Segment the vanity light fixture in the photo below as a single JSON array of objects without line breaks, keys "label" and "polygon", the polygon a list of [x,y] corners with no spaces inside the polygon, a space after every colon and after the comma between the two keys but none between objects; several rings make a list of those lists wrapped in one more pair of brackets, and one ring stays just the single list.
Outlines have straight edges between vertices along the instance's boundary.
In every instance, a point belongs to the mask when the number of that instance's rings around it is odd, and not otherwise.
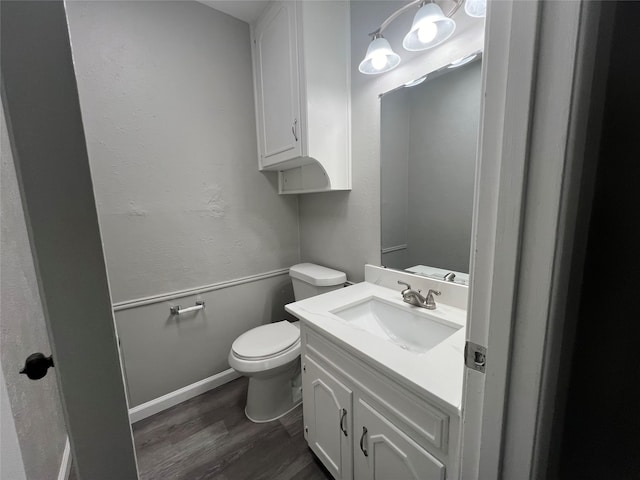
[{"label": "vanity light fixture", "polygon": [[435,47],[448,39],[454,33],[456,25],[452,17],[462,5],[464,0],[454,0],[455,6],[445,14],[440,6],[433,0],[414,0],[395,11],[382,23],[378,29],[369,34],[372,38],[365,57],[359,66],[359,71],[364,74],[377,74],[386,72],[396,67],[400,62],[400,56],[393,51],[389,43],[382,35],[383,31],[398,17],[409,10],[417,6],[418,10],[415,15],[411,28],[404,38],[403,47],[409,51],[420,51]]}]

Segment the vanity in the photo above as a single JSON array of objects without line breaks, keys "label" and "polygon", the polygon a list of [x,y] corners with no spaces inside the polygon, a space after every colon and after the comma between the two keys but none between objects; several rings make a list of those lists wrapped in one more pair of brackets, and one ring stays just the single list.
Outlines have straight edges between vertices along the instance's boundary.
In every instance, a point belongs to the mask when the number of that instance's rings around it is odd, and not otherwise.
[{"label": "vanity", "polygon": [[300,319],[304,433],[309,446],[335,479],[436,480],[459,478],[460,427],[464,368],[464,353],[476,152],[481,98],[481,67],[479,51],[380,95],[381,132],[380,165],[380,238],[382,266],[365,265],[364,282],[287,305],[287,311]]},{"label": "vanity", "polygon": [[[402,479],[431,480],[457,477],[458,438],[463,377],[463,361],[466,313],[466,287],[367,265],[364,282],[288,305],[287,310],[301,320],[303,404],[305,438],[312,450],[336,479]],[[433,311],[409,305],[402,300],[399,278],[419,289],[439,288],[442,292]]]}]

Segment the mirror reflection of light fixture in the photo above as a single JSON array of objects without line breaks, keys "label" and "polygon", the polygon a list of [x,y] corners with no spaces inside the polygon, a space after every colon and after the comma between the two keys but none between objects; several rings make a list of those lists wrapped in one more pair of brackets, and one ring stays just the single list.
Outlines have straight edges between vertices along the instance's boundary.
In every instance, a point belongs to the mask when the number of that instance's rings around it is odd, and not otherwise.
[{"label": "mirror reflection of light fixture", "polygon": [[416,86],[422,83],[426,80],[428,75],[424,75],[424,76],[418,78],[412,81],[405,83],[403,86],[408,88]]},{"label": "mirror reflection of light fixture", "polygon": [[413,51],[420,51],[432,48],[444,42],[454,33],[456,25],[455,21],[451,18],[445,16],[441,8],[436,3],[426,3],[422,2],[420,7],[415,16],[410,30],[404,38],[403,43],[404,50]]},{"label": "mirror reflection of light fixture", "polygon": [[447,68],[451,69],[452,68],[456,68],[464,65],[474,60],[478,55],[479,54],[475,53],[451,62],[451,63]]},{"label": "mirror reflection of light fixture", "polygon": [[468,16],[476,18],[485,17],[486,15],[487,0],[466,0],[465,5],[465,12]]},{"label": "mirror reflection of light fixture", "polygon": [[376,74],[388,71],[396,67],[400,62],[400,56],[393,51],[388,41],[383,37],[381,33],[376,33],[367,50],[365,57],[359,66],[359,71],[365,74]]},{"label": "mirror reflection of light fixture", "polygon": [[[389,43],[382,35],[383,31],[398,17],[409,10],[417,6],[419,7],[413,21],[411,29],[404,38],[403,47],[409,51],[420,51],[435,47],[448,39],[454,33],[456,25],[452,17],[462,5],[464,0],[453,0],[455,4],[453,8],[445,14],[439,5],[432,0],[414,0],[395,11],[382,23],[378,29],[371,33],[372,39],[364,59],[359,66],[359,72],[366,74],[376,74],[386,72],[396,67],[400,62],[400,57],[392,49]],[[466,0],[476,2],[486,2],[486,0]]]}]

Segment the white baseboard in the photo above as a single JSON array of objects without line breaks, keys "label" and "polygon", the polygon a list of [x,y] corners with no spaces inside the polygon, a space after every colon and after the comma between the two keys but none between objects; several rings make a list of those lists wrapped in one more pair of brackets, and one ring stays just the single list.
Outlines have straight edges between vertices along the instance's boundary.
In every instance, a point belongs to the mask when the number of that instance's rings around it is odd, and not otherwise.
[{"label": "white baseboard", "polygon": [[69,439],[67,436],[63,454],[61,460],[59,472],[57,478],[59,480],[68,480],[69,478],[72,463],[71,459],[71,455]]},{"label": "white baseboard", "polygon": [[139,421],[201,394],[227,383],[241,376],[236,371],[231,368],[222,372],[177,390],[164,395],[160,397],[129,409],[129,415],[131,423]]}]

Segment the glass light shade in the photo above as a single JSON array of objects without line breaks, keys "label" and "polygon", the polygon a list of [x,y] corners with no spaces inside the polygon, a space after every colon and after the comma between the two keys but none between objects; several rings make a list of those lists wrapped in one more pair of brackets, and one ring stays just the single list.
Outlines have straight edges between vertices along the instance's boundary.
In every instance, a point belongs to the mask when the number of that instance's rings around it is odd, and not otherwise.
[{"label": "glass light shade", "polygon": [[392,50],[388,41],[383,36],[376,36],[369,45],[365,57],[359,66],[359,71],[364,74],[377,74],[386,72],[396,67],[400,62],[400,57]]},{"label": "glass light shade", "polygon": [[454,20],[445,16],[441,8],[436,3],[427,3],[420,8],[415,15],[411,29],[404,38],[403,43],[403,47],[409,51],[420,51],[432,48],[444,42],[454,33],[456,25]]},{"label": "glass light shade", "polygon": [[486,17],[486,13],[487,1],[485,0],[465,0],[465,12],[468,16],[476,18]]}]

